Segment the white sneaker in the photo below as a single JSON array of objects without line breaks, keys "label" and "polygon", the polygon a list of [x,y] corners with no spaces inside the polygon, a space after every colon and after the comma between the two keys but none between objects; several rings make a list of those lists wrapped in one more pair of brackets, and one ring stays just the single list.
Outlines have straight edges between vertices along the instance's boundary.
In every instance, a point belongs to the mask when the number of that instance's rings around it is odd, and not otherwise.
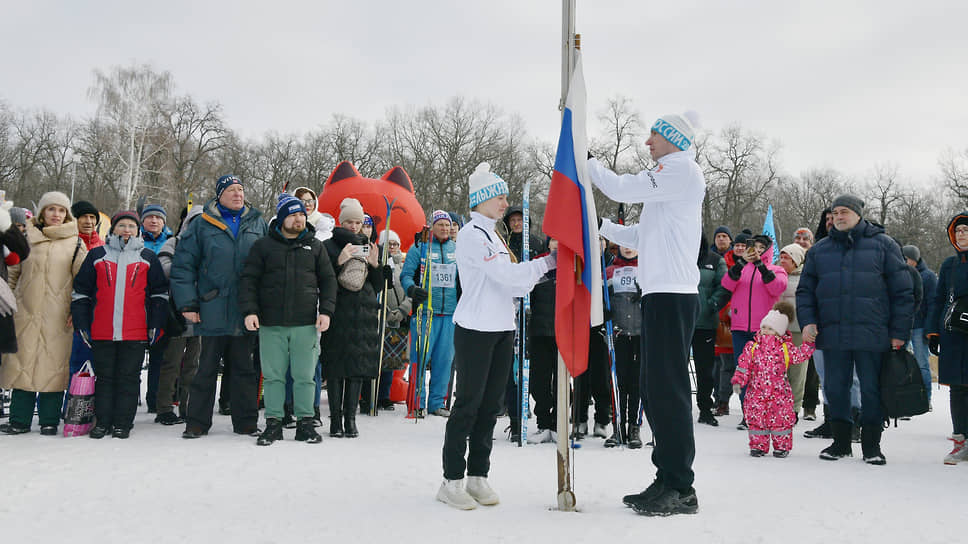
[{"label": "white sneaker", "polygon": [[529,435],[527,440],[529,444],[538,444],[552,441],[552,432],[548,429],[540,429],[535,433]]},{"label": "white sneaker", "polygon": [[474,476],[467,476],[466,494],[482,505],[488,506],[497,505],[499,502],[499,498],[489,485],[486,477]]},{"label": "white sneaker", "polygon": [[968,447],[966,447],[966,436],[959,434],[955,434],[948,438],[953,442],[954,446],[952,450],[944,459],[944,464],[949,465],[953,465],[963,461],[968,461]]},{"label": "white sneaker", "polygon": [[607,438],[608,434],[607,433],[607,426],[595,423],[593,430],[593,437]]},{"label": "white sneaker", "polygon": [[464,480],[449,480],[445,479],[442,483],[436,496],[437,500],[455,508],[462,510],[471,510],[477,508],[477,503],[464,487]]}]

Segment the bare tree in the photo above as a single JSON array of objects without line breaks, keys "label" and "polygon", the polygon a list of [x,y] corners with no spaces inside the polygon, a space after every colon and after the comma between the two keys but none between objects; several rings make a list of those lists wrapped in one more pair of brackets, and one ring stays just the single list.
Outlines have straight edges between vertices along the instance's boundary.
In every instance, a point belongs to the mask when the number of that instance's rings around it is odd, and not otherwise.
[{"label": "bare tree", "polygon": [[108,74],[95,69],[95,82],[88,94],[99,103],[97,116],[112,125],[113,149],[117,157],[125,166],[119,186],[121,203],[124,208],[129,208],[142,183],[147,164],[165,149],[162,112],[170,100],[172,81],[168,71],[157,73],[148,65],[126,67],[114,67]]},{"label": "bare tree", "polygon": [[707,183],[706,200],[704,204],[704,219],[707,224],[724,224],[738,226],[749,226],[766,212],[768,203],[766,197],[770,189],[777,184],[780,178],[778,171],[778,143],[767,144],[762,136],[745,131],[738,125],[730,125],[722,130],[717,138],[711,139],[703,148],[700,157]]},{"label": "bare tree", "polygon": [[201,106],[188,96],[183,96],[162,105],[162,116],[166,133],[165,139],[164,158],[166,162],[165,183],[165,194],[169,205],[182,203],[189,193],[198,192],[206,179],[214,177],[212,173],[207,171],[211,155],[221,149],[226,143],[229,131],[224,123],[221,106],[215,102]]},{"label": "bare tree", "polygon": [[942,176],[943,185],[963,206],[968,205],[968,147],[960,152],[950,149],[944,152],[939,160],[939,165]]},{"label": "bare tree", "polygon": [[882,225],[887,227],[893,206],[903,198],[902,192],[898,178],[898,167],[894,164],[880,164],[875,166],[872,178],[866,185],[865,192],[868,201],[865,207],[876,215],[872,216]]}]

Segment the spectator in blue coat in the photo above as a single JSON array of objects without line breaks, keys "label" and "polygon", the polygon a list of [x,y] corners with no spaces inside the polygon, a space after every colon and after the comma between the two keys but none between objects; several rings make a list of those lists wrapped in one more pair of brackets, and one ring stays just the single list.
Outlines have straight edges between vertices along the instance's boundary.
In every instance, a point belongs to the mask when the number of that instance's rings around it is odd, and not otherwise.
[{"label": "spectator in blue coat", "polygon": [[861,440],[864,459],[868,464],[882,465],[886,463],[880,444],[883,419],[880,406],[879,375],[883,354],[891,349],[900,349],[909,339],[915,310],[912,280],[897,244],[885,234],[883,228],[862,219],[864,202],[851,194],[835,198],[832,205],[833,229],[808,252],[796,295],[798,320],[801,325],[804,342],[817,342],[825,357],[824,387],[831,411],[830,421],[834,443],[820,453],[821,459],[834,460],[851,456],[850,390],[854,368],[859,378],[862,399]]},{"label": "spectator in blue coat", "polygon": [[[157,204],[149,204],[140,211],[141,233],[144,247],[157,255],[161,250],[168,238],[174,235],[166,223],[167,217],[165,209]],[[164,354],[168,344],[168,338],[166,337],[152,345],[149,349],[149,364],[147,381],[146,404],[148,413],[157,413],[156,399],[159,386],[160,371],[164,358]]]},{"label": "spectator in blue coat", "polygon": [[202,215],[188,225],[186,232],[182,234],[173,259],[171,274],[171,288],[176,306],[188,322],[194,323],[194,332],[202,337],[199,367],[191,387],[184,438],[198,438],[207,434],[211,426],[220,359],[224,359],[231,372],[231,388],[233,429],[235,433],[254,436],[259,435],[257,406],[258,380],[252,358],[255,335],[246,334],[238,301],[238,290],[240,275],[249,252],[255,241],[266,235],[267,225],[260,211],[245,202],[243,183],[237,176],[228,175],[218,178],[214,199],[205,204]]},{"label": "spectator in blue coat", "polygon": [[918,247],[913,245],[907,245],[902,248],[902,253],[908,265],[915,268],[920,275],[923,293],[923,297],[915,312],[911,338],[912,347],[922,373],[922,377],[927,388],[929,403],[931,398],[932,375],[929,360],[930,355],[926,335],[925,319],[928,308],[934,298],[938,282],[938,278],[934,271],[927,267],[922,258]]},{"label": "spectator in blue coat", "polygon": [[942,263],[934,296],[929,299],[929,307],[924,326],[929,339],[929,350],[938,357],[938,381],[950,387],[950,412],[953,432],[951,438],[954,448],[944,459],[944,464],[951,465],[968,461],[968,449],[965,444],[968,433],[968,334],[947,328],[943,322],[951,307],[968,295],[968,211],[955,215],[949,223],[947,231],[949,240],[956,252]]},{"label": "spectator in blue coat", "polygon": [[[429,242],[429,263],[427,263],[427,244],[416,243],[409,249],[400,275],[403,288],[413,302],[414,312],[426,312],[425,302],[430,299],[433,311],[432,322],[424,315],[421,319],[411,319],[411,379],[424,379],[417,370],[425,350],[431,373],[428,396],[427,389],[422,386],[418,409],[426,409],[429,414],[446,417],[450,414],[444,405],[449,389],[454,351],[453,335],[454,331],[453,315],[457,302],[457,288],[456,243],[450,239],[451,219],[447,212],[437,209],[431,215],[432,235]],[[426,288],[419,275],[429,265],[431,294]]]}]

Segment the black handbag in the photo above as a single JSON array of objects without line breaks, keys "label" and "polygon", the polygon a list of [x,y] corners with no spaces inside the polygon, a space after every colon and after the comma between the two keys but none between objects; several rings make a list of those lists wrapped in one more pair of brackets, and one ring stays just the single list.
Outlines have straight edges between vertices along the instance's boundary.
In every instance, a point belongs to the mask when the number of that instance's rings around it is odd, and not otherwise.
[{"label": "black handbag", "polygon": [[946,330],[968,335],[968,296],[963,296],[954,300],[953,289],[949,295],[949,303],[948,308],[945,314],[943,323]]}]

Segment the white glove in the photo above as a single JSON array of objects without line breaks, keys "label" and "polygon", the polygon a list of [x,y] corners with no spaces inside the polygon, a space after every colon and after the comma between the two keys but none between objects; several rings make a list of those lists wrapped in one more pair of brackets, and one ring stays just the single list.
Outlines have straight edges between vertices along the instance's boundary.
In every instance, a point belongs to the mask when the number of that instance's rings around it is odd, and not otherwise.
[{"label": "white glove", "polygon": [[742,388],[739,384],[734,384],[732,387],[733,393],[738,396],[740,396],[742,392]]}]

